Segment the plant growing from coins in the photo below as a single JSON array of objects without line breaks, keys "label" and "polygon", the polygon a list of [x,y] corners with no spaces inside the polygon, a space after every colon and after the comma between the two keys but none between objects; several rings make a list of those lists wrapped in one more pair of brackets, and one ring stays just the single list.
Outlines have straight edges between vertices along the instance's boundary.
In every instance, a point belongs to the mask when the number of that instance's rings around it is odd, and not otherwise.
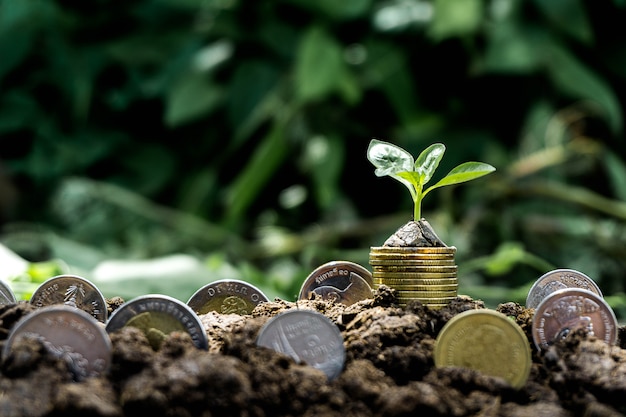
[{"label": "plant growing from coins", "polygon": [[389,176],[404,184],[410,191],[414,204],[414,220],[418,222],[421,218],[421,205],[424,198],[430,191],[440,187],[462,183],[481,177],[495,171],[494,167],[485,163],[472,161],[463,163],[455,167],[444,177],[434,184],[424,189],[425,185],[430,181],[445,152],[446,148],[442,143],[434,143],[421,152],[416,161],[411,154],[399,146],[372,138],[367,151],[367,158],[376,168],[375,173],[377,177]]}]

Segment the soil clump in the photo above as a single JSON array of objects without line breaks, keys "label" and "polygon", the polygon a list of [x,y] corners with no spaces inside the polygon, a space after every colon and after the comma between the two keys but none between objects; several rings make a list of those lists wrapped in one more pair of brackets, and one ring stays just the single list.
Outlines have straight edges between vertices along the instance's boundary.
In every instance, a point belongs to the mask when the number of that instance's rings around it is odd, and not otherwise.
[{"label": "soil clump", "polygon": [[[348,306],[316,299],[294,303],[280,300],[259,304],[250,316],[224,315],[212,312],[201,316],[209,341],[208,351],[195,348],[188,334],[175,332],[168,336],[159,350],[155,352],[141,330],[128,327],[110,335],[113,348],[112,366],[106,374],[79,382],[74,381],[66,363],[51,354],[35,338],[18,345],[3,360],[0,369],[0,415],[5,416],[95,416],[110,417],[133,416],[238,416],[253,417],[276,416],[534,416],[620,416],[626,412],[626,352],[621,328],[619,346],[609,346],[583,331],[575,331],[543,352],[537,351],[529,335],[533,312],[515,303],[503,303],[496,309],[517,322],[527,334],[533,353],[533,365],[529,379],[523,388],[515,390],[506,381],[464,368],[435,368],[432,354],[437,334],[449,319],[465,310],[486,308],[481,301],[461,296],[440,310],[433,310],[415,301],[402,309],[396,304],[393,290],[381,285],[373,298]],[[330,382],[322,371],[294,361],[288,356],[255,345],[257,334],[268,319],[289,309],[310,309],[324,314],[338,326],[343,336],[346,353],[345,367],[340,376]],[[20,318],[35,310],[29,303],[0,306],[0,344],[5,340],[11,328]],[[112,309],[121,304],[119,299],[109,304]]]}]

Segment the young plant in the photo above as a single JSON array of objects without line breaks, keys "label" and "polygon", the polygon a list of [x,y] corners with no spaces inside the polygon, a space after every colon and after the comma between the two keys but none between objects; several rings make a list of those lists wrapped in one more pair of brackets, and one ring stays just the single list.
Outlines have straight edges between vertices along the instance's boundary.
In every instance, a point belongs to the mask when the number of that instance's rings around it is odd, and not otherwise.
[{"label": "young plant", "polygon": [[410,153],[401,148],[388,142],[372,139],[368,147],[367,154],[368,160],[376,167],[375,174],[380,177],[388,175],[404,184],[410,191],[414,204],[414,220],[418,222],[421,218],[421,204],[424,197],[432,190],[441,187],[461,183],[481,177],[495,171],[494,167],[488,164],[479,162],[465,162],[455,167],[444,177],[436,183],[425,189],[424,187],[432,177],[445,152],[445,146],[440,143],[432,144],[422,152],[415,161]]}]

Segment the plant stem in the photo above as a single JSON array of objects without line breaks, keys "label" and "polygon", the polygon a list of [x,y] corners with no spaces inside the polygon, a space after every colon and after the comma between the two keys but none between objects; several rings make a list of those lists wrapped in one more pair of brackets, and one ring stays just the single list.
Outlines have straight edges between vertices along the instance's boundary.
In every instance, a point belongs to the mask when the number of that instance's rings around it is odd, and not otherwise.
[{"label": "plant stem", "polygon": [[414,195],[414,221],[419,221],[421,217],[421,209],[422,191],[421,187],[416,187],[416,192]]}]

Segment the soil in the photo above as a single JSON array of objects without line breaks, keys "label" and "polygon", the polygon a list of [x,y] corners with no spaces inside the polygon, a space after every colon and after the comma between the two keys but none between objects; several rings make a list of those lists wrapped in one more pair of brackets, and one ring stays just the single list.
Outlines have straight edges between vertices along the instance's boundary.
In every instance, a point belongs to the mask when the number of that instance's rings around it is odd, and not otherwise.
[{"label": "soil", "polygon": [[[16,346],[2,363],[0,381],[0,415],[5,416],[207,416],[471,416],[619,416],[626,412],[626,369],[625,332],[621,327],[619,346],[609,346],[584,333],[572,333],[564,340],[541,352],[536,351],[529,335],[533,311],[514,303],[502,304],[496,309],[515,319],[526,333],[533,351],[533,367],[528,381],[522,389],[515,390],[503,380],[463,368],[435,368],[432,355],[435,339],[439,331],[452,316],[468,309],[485,308],[483,302],[461,296],[442,310],[432,310],[415,301],[404,308],[397,307],[392,290],[381,285],[374,298],[348,306],[319,300],[292,302],[277,300],[259,305],[250,316],[211,314],[201,315],[209,340],[209,351],[196,349],[187,333],[171,333],[159,350],[154,352],[145,336],[137,329],[129,327],[112,334],[113,357],[110,372],[75,383],[64,362],[51,355],[34,339]],[[256,334],[269,318],[286,310],[297,308],[316,310],[330,318],[341,329],[346,350],[345,368],[339,377],[329,382],[323,372],[304,364],[297,364],[289,357],[255,345]],[[0,307],[0,339],[4,341],[15,322],[34,309],[29,303],[22,303]],[[123,301],[109,300],[112,310]]]}]

